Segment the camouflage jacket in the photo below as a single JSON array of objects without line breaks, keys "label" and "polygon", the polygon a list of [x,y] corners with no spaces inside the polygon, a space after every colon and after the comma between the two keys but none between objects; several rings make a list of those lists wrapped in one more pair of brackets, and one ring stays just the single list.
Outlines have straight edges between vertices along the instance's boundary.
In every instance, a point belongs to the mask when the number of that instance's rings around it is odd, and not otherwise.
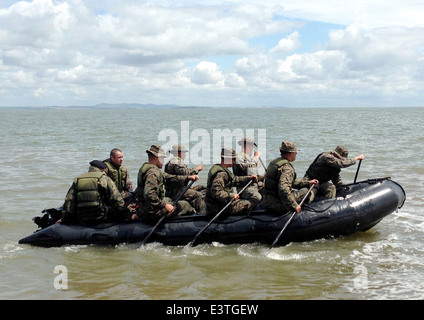
[{"label": "camouflage jacket", "polygon": [[298,204],[293,194],[292,189],[298,189],[309,186],[308,179],[304,178],[302,179],[298,179],[294,168],[290,162],[282,158],[277,158],[270,163],[267,170],[267,176],[265,182],[265,190],[266,196],[270,196],[278,199],[289,206],[295,209]]},{"label": "camouflage jacket", "polygon": [[165,199],[165,188],[164,186],[167,179],[173,179],[181,181],[186,181],[186,176],[181,176],[171,175],[167,173],[163,173],[157,166],[146,162],[142,166],[139,170],[137,181],[137,198],[139,202],[140,209],[142,213],[155,213],[163,209],[168,202]]},{"label": "camouflage jacket", "polygon": [[[258,170],[260,166],[260,164],[259,159],[251,156],[243,152],[240,152],[237,156],[236,161],[232,168],[233,168],[233,171],[236,176],[242,176],[257,175],[258,179],[258,181],[263,181],[264,177],[258,174]],[[247,182],[239,185],[239,188],[242,188]],[[251,184],[251,186],[258,186],[257,182]]]},{"label": "camouflage jacket", "polygon": [[317,179],[321,183],[326,182],[331,180],[335,185],[339,185],[343,184],[340,175],[341,169],[348,167],[355,164],[357,160],[341,157],[339,157],[336,153],[330,152],[323,152],[317,156],[306,172],[305,177],[308,177],[310,179]]},{"label": "camouflage jacket", "polygon": [[121,165],[122,166],[117,167],[109,158],[103,161],[107,166],[108,167],[108,171],[107,175],[114,181],[118,189],[121,193],[126,192],[132,192],[133,190],[133,185],[130,179],[129,174],[127,168]]},{"label": "camouflage jacket", "polygon": [[208,174],[208,179],[206,193],[206,200],[207,204],[215,203],[219,206],[225,205],[234,198],[234,192],[233,188],[241,184],[246,183],[250,180],[248,176],[236,176],[227,168],[219,164],[215,164],[210,170]]},{"label": "camouflage jacket", "polygon": [[[72,185],[68,191],[62,209],[62,222],[68,222],[78,220],[89,222],[88,220],[95,220],[99,222],[108,218],[108,207],[112,208],[123,218],[125,218],[125,214],[128,213],[123,199],[118,190],[114,182],[104,173],[100,175],[95,173],[102,172],[96,167],[90,166],[88,173],[93,173],[92,178],[97,180],[97,190],[99,197],[97,208],[90,208],[90,210],[84,210],[88,209],[89,205],[85,205],[79,204],[77,200],[79,191],[78,187],[78,183],[81,177],[90,177],[90,174],[83,174],[76,178],[74,180]],[[84,213],[90,211],[89,217]],[[92,192],[97,193],[93,189]]]},{"label": "camouflage jacket", "polygon": [[260,165],[259,160],[259,159],[251,156],[243,152],[239,152],[241,153],[237,154],[236,161],[234,165],[233,166],[233,171],[235,175],[239,176],[258,175],[258,169]]},{"label": "camouflage jacket", "polygon": [[174,156],[165,166],[165,171],[168,175],[165,184],[166,196],[172,198],[178,193],[186,186],[188,181],[184,177],[184,180],[181,179],[181,176],[195,175],[199,174],[197,170],[188,168],[180,157]]}]

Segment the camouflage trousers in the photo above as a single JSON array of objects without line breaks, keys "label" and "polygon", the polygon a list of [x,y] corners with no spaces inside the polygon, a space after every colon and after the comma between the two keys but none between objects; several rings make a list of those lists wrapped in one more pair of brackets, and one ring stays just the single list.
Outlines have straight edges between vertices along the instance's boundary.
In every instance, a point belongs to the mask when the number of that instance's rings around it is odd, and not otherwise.
[{"label": "camouflage trousers", "polygon": [[[251,209],[255,209],[259,203],[262,199],[262,196],[260,192],[259,193],[258,185],[255,183],[245,189],[240,195],[240,199],[243,200],[248,200],[252,205]],[[240,192],[242,188],[237,188],[237,192]]]},{"label": "camouflage trousers", "polygon": [[[282,214],[294,210],[289,203],[284,202],[274,196],[270,194],[264,194],[264,203],[265,207],[279,214]],[[297,203],[300,203],[308,191],[308,188],[303,188],[299,190],[293,190],[292,193]],[[314,187],[310,194],[304,203],[309,203],[313,201],[318,190]]]},{"label": "camouflage trousers", "polygon": [[[191,205],[194,209],[196,213],[201,214],[206,214],[206,205],[204,200],[205,196],[201,188],[206,189],[205,187],[197,186],[197,188],[195,187],[191,188],[187,190],[182,198],[183,199]],[[179,192],[175,192],[171,197],[174,201],[175,200],[179,197]]]},{"label": "camouflage trousers", "polygon": [[[231,215],[235,215],[246,214],[251,210],[252,210],[253,205],[251,201],[239,199],[234,201],[227,208],[220,216],[223,217]],[[215,202],[210,202],[206,201],[207,209],[207,215],[213,216],[220,212],[225,206],[227,204],[221,205]]]},{"label": "camouflage trousers", "polygon": [[324,199],[332,199],[336,197],[336,187],[333,183],[329,182],[325,182],[323,183],[319,183],[318,188],[317,186],[318,192],[318,193],[323,195],[324,197]]},{"label": "camouflage trousers", "polygon": [[[140,208],[138,209],[140,210],[142,219],[152,222],[159,220],[162,216],[164,216],[168,214],[165,208],[155,212],[151,210],[147,210]],[[178,201],[172,214],[174,216],[178,215],[179,216],[185,215],[189,215],[194,213],[193,207],[186,201],[182,200]],[[168,203],[173,204],[173,202],[171,198],[166,197],[162,200],[168,204]]]}]

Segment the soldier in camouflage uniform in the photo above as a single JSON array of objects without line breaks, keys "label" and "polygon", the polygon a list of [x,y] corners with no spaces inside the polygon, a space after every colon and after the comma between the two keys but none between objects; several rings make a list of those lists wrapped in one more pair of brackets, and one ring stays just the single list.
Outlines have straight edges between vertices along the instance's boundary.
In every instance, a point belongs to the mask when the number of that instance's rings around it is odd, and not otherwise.
[{"label": "soldier in camouflage uniform", "polygon": [[234,165],[236,157],[236,152],[232,149],[223,148],[221,152],[221,163],[212,166],[208,174],[208,178],[206,190],[206,197],[207,215],[214,215],[221,211],[231,200],[234,200],[230,206],[226,210],[223,215],[247,213],[252,209],[253,205],[251,201],[240,199],[240,195],[234,193],[233,188],[241,184],[245,184],[250,180],[257,181],[257,175],[243,176],[236,176],[228,169]]},{"label": "soldier in camouflage uniform", "polygon": [[[264,177],[259,175],[258,171],[260,164],[259,158],[260,156],[260,152],[255,150],[254,157],[252,157],[253,150],[255,143],[252,139],[248,138],[243,138],[237,143],[242,147],[242,151],[237,154],[236,160],[233,166],[233,171],[236,176],[242,176],[257,175],[258,179],[258,182],[251,183],[249,187],[246,188],[242,194],[240,194],[240,199],[245,199],[251,201],[253,206],[252,209],[256,208],[256,207],[262,199],[262,196],[259,191],[259,182],[264,180]],[[247,184],[245,182],[237,187],[237,193]]]},{"label": "soldier in camouflage uniform", "polygon": [[79,221],[85,224],[92,225],[96,225],[107,222],[116,222],[124,219],[129,218],[130,212],[126,207],[123,199],[113,181],[106,175],[107,167],[104,163],[98,160],[93,160],[90,164],[89,171],[75,178],[66,196],[62,211],[62,217],[58,222],[68,223],[74,221]]},{"label": "soldier in camouflage uniform", "polygon": [[115,182],[116,186],[124,199],[124,200],[130,196],[133,191],[133,185],[130,179],[128,171],[126,167],[122,165],[123,161],[123,152],[117,148],[113,148],[110,153],[110,158],[103,161],[107,166],[108,170],[107,175]]},{"label": "soldier in camouflage uniform", "polygon": [[[174,155],[165,166],[165,172],[171,175],[180,176],[198,175],[198,172],[202,170],[202,166],[198,165],[195,169],[189,169],[184,162],[187,151],[185,147],[181,145],[174,145],[169,152]],[[204,199],[204,194],[198,190],[205,190],[205,186],[196,186],[188,189],[185,193],[182,199],[183,199],[190,203],[198,214],[206,214],[206,207]],[[187,181],[182,181],[179,179],[170,178],[166,180],[165,187],[166,193],[165,195],[173,200],[176,200],[180,194],[187,185]]]},{"label": "soldier in camouflage uniform", "polygon": [[[281,156],[273,161],[268,165],[266,179],[265,177],[264,198],[264,203],[267,208],[279,214],[293,210],[300,213],[301,207],[299,203],[308,192],[308,188],[306,187],[319,183],[315,180],[301,179],[303,180],[296,179],[296,173],[294,168],[291,163],[296,160],[297,149],[294,143],[283,141],[280,150]],[[314,197],[314,192],[311,192],[311,196],[308,198],[310,203]]]},{"label": "soldier in camouflage uniform", "polygon": [[318,188],[319,192],[323,194],[325,199],[331,199],[336,197],[336,187],[344,184],[343,183],[340,174],[342,168],[346,168],[355,164],[357,160],[363,160],[365,155],[359,155],[354,158],[348,159],[348,150],[343,146],[339,145],[333,151],[320,153],[307,170],[305,174],[305,179],[315,179],[319,180],[319,184]]},{"label": "soldier in camouflage uniform", "polygon": [[152,145],[150,149],[146,151],[148,155],[148,161],[143,164],[139,170],[137,182],[137,194],[136,196],[139,204],[138,213],[133,215],[132,218],[134,220],[140,217],[148,221],[153,222],[158,220],[163,216],[169,216],[174,213],[178,215],[193,214],[193,207],[186,201],[182,200],[175,205],[173,204],[172,199],[165,197],[165,192],[164,188],[165,180],[171,178],[183,181],[192,180],[197,180],[198,176],[194,175],[186,176],[176,176],[163,173],[160,169],[162,168],[165,156],[165,151],[159,145]]}]

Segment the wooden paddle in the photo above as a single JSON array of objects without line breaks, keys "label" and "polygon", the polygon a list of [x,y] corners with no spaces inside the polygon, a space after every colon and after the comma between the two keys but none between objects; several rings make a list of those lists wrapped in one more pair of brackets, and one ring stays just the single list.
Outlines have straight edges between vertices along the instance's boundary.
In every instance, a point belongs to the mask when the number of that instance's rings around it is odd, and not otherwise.
[{"label": "wooden paddle", "polygon": [[[193,239],[188,245],[189,247],[193,246],[196,240],[212,223],[215,220],[227,209],[234,200],[234,197],[229,203],[228,201],[227,205],[213,217],[205,227],[203,227],[201,231],[197,233],[195,237]],[[250,180],[240,191],[238,194],[240,194],[251,184],[253,180]]]},{"label": "wooden paddle", "polygon": [[[283,233],[288,225],[291,221],[296,213],[296,211],[294,211],[287,222],[286,223],[278,235],[275,239],[271,246],[268,248],[270,249],[276,244]],[[302,206],[303,203],[308,196],[309,194],[312,190],[315,185],[311,185],[307,193],[303,198],[299,205]]]},{"label": "wooden paddle", "polygon": [[[168,215],[163,215],[155,225],[150,231],[148,235],[143,239],[142,244],[143,245],[144,245],[153,233],[162,222],[167,216]],[[174,206],[176,206],[178,202],[195,181],[193,180],[191,180],[188,184],[183,190],[178,197],[173,203]]]}]

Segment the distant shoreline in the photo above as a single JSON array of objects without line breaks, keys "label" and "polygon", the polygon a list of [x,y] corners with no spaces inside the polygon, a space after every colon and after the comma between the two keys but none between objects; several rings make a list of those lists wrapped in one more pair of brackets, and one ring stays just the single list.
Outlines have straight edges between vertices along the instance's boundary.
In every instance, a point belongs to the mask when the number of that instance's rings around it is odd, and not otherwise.
[{"label": "distant shoreline", "polygon": [[165,104],[161,105],[151,104],[126,103],[118,104],[113,104],[104,103],[90,106],[75,106],[71,105],[67,106],[0,106],[0,109],[64,109],[178,109],[248,109],[279,109],[283,108],[290,109],[367,109],[365,108],[373,109],[377,108],[381,109],[388,108],[423,108],[424,106],[361,106],[319,107],[308,106],[302,107],[274,106],[225,106],[221,107],[203,106],[191,106],[171,105]]},{"label": "distant shoreline", "polygon": [[209,109],[232,108],[248,108],[252,109],[257,108],[288,108],[283,106],[273,107],[267,107],[263,106],[259,107],[235,106],[222,107],[200,106],[189,106],[173,105],[139,104],[135,103],[133,104],[129,103],[117,104],[110,104],[105,103],[89,106],[75,106],[71,105],[67,106],[0,106],[0,108],[10,108],[33,109],[173,109],[177,108],[182,109]]}]

